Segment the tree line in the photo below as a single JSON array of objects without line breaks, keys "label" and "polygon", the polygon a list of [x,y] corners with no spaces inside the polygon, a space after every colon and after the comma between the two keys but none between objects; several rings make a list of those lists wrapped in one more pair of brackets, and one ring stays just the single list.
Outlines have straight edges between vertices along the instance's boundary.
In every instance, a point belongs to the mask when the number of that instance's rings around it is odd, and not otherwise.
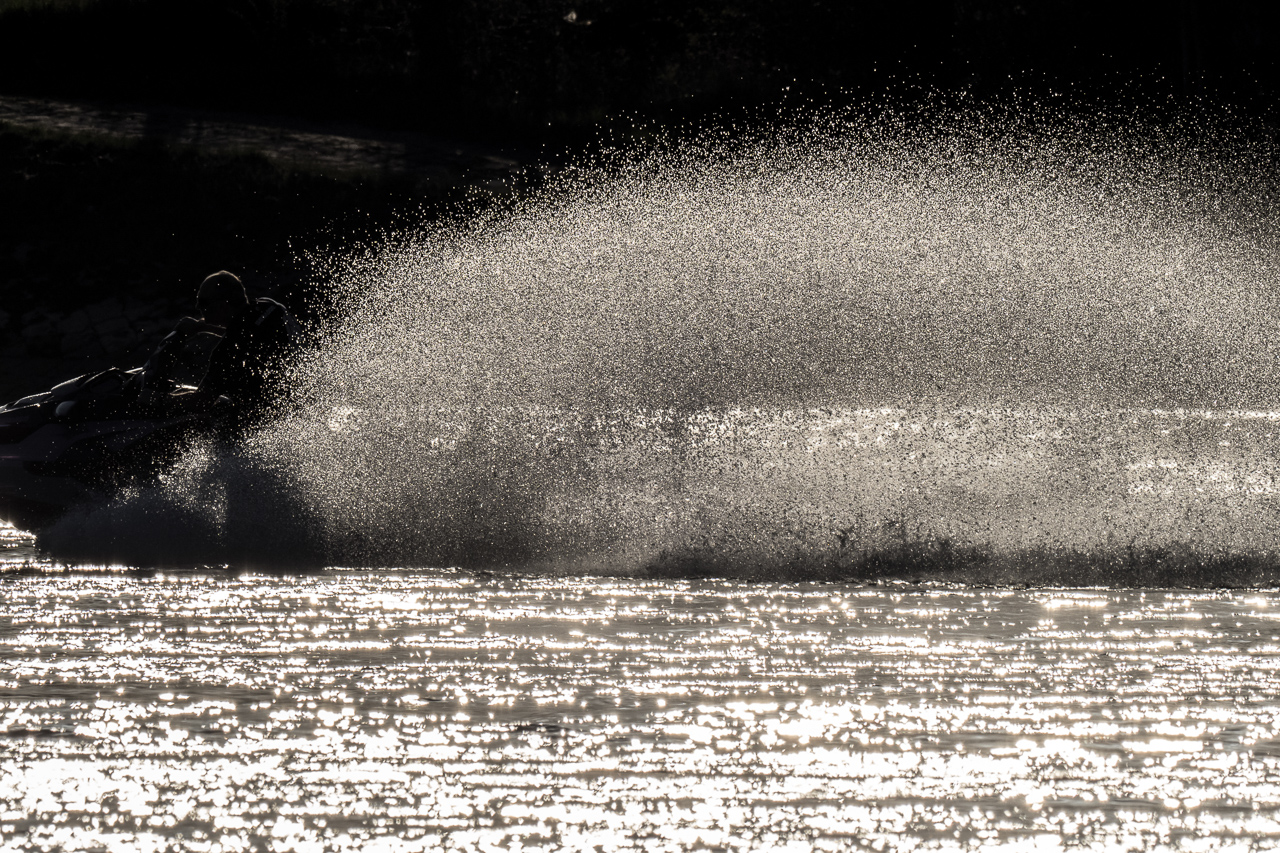
[{"label": "tree line", "polygon": [[188,105],[336,118],[410,128],[536,133],[544,127],[588,126],[604,116],[625,113],[664,116],[705,113],[730,105],[767,103],[784,96],[835,101],[863,89],[920,87],[983,94],[1016,87],[1031,94],[1060,90],[1103,96],[1125,89],[1149,97],[1193,98],[1207,90],[1245,105],[1264,103],[1275,90],[1277,72],[1261,3],[1244,0],[1137,0],[903,0],[895,3],[834,0],[342,0],[11,0],[0,6],[0,92],[91,99],[163,101]]}]

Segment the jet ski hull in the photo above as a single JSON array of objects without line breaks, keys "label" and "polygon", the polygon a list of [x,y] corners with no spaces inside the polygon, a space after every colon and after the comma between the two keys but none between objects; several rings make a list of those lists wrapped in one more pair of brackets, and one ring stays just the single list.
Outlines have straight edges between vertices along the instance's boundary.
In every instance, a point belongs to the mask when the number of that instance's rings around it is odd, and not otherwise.
[{"label": "jet ski hull", "polygon": [[153,478],[208,421],[198,412],[180,412],[168,417],[145,417],[130,413],[130,406],[119,397],[124,371],[111,371],[69,381],[52,390],[0,407],[0,519],[31,532],[49,524],[74,506],[107,500],[121,488]]}]

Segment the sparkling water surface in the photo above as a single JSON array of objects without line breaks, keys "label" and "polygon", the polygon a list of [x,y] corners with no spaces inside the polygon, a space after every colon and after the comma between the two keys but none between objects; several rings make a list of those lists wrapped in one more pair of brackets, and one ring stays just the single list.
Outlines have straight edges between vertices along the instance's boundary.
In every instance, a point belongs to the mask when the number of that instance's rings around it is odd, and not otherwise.
[{"label": "sparkling water surface", "polygon": [[0,849],[202,850],[837,849],[1266,849],[1280,841],[1280,597],[1273,592],[1021,589],[500,575],[450,571],[330,569],[313,575],[12,571],[1,580]]}]

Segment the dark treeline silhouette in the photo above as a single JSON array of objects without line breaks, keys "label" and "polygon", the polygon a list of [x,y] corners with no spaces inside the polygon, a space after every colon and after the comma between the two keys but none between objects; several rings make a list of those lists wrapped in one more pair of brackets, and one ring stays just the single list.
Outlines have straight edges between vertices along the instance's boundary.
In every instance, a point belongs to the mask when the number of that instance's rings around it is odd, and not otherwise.
[{"label": "dark treeline silhouette", "polygon": [[90,99],[145,100],[345,119],[398,127],[518,133],[591,124],[606,115],[627,112],[658,116],[703,114],[733,104],[771,103],[781,96],[839,100],[860,89],[911,86],[990,93],[1015,88],[1032,94],[1064,89],[1104,98],[1120,88],[1147,98],[1193,98],[1204,91],[1247,108],[1265,109],[1277,87],[1274,38],[1263,24],[1265,4],[1243,0],[1033,0],[903,0],[895,3],[846,0],[386,0],[28,0],[0,6],[0,92]]}]

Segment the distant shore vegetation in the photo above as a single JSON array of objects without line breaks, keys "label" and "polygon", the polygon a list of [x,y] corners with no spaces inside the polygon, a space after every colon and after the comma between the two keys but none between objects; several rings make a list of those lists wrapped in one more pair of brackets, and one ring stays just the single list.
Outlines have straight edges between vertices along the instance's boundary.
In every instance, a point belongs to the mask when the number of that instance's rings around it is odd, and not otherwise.
[{"label": "distant shore vegetation", "polygon": [[[449,191],[421,185],[412,175],[319,172],[300,164],[280,163],[257,152],[213,151],[147,139],[125,139],[99,134],[77,134],[17,127],[0,122],[0,198],[4,199],[0,240],[3,299],[0,303],[0,353],[20,352],[29,312],[52,307],[67,311],[113,297],[169,304],[189,313],[196,283],[212,269],[237,269],[256,290],[274,293],[304,311],[323,301],[300,265],[303,253],[359,243],[395,223],[400,216],[428,214],[433,201],[443,200]],[[1,384],[7,393],[27,393],[36,388],[28,376],[13,372]]]},{"label": "distant shore vegetation", "polygon": [[10,94],[89,99],[153,101],[347,120],[423,130],[545,137],[546,133],[592,126],[604,117],[632,113],[663,121],[746,103],[838,101],[859,90],[965,90],[981,96],[1013,86],[1037,94],[1198,98],[1210,92],[1262,110],[1280,79],[1261,4],[1238,0],[1202,5],[1084,0],[1029,3],[1012,0],[936,0],[907,4],[834,3],[821,0],[459,0],[449,3],[385,0],[0,0],[0,89]]}]

